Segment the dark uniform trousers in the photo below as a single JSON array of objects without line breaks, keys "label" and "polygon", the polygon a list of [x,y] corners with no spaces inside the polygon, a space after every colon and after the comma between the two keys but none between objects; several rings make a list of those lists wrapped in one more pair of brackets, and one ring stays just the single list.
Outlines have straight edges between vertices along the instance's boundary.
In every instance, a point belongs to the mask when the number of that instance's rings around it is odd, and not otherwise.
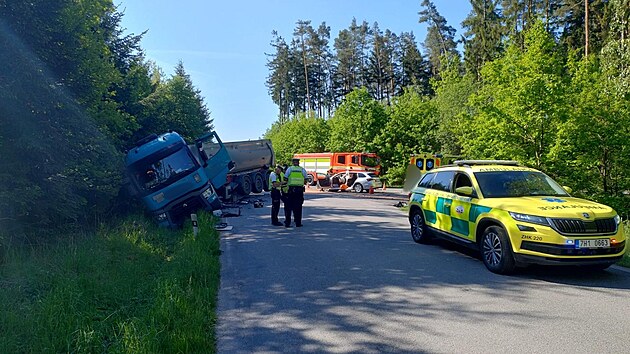
[{"label": "dark uniform trousers", "polygon": [[295,222],[296,226],[302,225],[302,206],[304,202],[304,186],[290,186],[286,195],[285,206],[285,226],[290,226],[291,222],[292,212]]},{"label": "dark uniform trousers", "polygon": [[272,188],[271,191],[272,208],[271,209],[271,220],[273,224],[277,224],[279,223],[278,216],[280,208],[281,197],[281,193],[279,189],[277,188]]}]

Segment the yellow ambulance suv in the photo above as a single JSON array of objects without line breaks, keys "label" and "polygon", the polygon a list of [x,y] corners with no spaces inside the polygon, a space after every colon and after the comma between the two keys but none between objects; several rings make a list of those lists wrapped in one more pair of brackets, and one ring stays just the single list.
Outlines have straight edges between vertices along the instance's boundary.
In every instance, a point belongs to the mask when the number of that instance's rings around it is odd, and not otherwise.
[{"label": "yellow ambulance suv", "polygon": [[428,171],[411,191],[409,203],[409,219],[413,241],[426,244],[432,237],[444,238],[479,250],[483,262],[490,271],[500,274],[510,274],[518,267],[530,264],[551,264],[578,265],[599,270],[607,268],[622,258],[627,247],[620,216],[611,208],[595,202],[573,197],[560,185],[540,171],[519,165],[516,161],[494,160],[462,160]]}]

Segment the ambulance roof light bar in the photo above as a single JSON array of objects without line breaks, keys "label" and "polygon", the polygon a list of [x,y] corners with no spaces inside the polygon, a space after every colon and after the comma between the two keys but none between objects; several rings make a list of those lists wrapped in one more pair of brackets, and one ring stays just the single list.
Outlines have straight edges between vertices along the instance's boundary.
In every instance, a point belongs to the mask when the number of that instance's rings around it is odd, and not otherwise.
[{"label": "ambulance roof light bar", "polygon": [[485,165],[495,165],[516,166],[520,166],[518,162],[519,161],[509,160],[458,160],[453,162],[454,165],[461,166]]}]

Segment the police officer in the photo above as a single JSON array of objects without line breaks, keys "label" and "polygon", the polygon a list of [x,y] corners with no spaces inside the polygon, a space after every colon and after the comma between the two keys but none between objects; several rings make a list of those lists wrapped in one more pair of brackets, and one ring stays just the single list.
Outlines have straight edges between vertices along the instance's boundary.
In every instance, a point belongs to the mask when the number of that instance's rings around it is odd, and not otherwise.
[{"label": "police officer", "polygon": [[[269,178],[269,187],[271,194],[272,204],[271,215],[271,219],[272,225],[277,226],[282,226],[283,224],[279,222],[278,217],[279,212],[280,208],[280,202],[282,198],[282,194],[281,190],[286,187],[286,183],[284,183],[284,176],[282,172],[282,167],[279,165],[277,165],[274,171],[271,172]],[[286,204],[285,207],[286,210]]]},{"label": "police officer", "polygon": [[296,227],[302,227],[302,207],[304,200],[304,194],[307,175],[306,170],[299,165],[299,159],[295,158],[292,161],[292,166],[288,167],[285,173],[285,176],[287,180],[288,188],[287,197],[285,203],[285,220],[284,227],[291,227],[291,214],[293,213],[295,221]]}]

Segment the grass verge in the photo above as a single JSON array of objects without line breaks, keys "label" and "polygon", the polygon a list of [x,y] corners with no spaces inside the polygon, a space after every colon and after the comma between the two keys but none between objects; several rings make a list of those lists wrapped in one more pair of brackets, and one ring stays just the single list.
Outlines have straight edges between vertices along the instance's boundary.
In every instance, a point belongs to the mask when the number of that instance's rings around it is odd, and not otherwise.
[{"label": "grass verge", "polygon": [[179,231],[160,229],[141,217],[129,218],[110,229],[104,228],[95,235],[69,235],[64,242],[35,249],[8,249],[0,270],[0,353],[33,352],[198,353],[215,352],[215,310],[219,280],[219,241],[211,214],[201,214],[199,218],[200,233],[195,239],[190,225]]}]

